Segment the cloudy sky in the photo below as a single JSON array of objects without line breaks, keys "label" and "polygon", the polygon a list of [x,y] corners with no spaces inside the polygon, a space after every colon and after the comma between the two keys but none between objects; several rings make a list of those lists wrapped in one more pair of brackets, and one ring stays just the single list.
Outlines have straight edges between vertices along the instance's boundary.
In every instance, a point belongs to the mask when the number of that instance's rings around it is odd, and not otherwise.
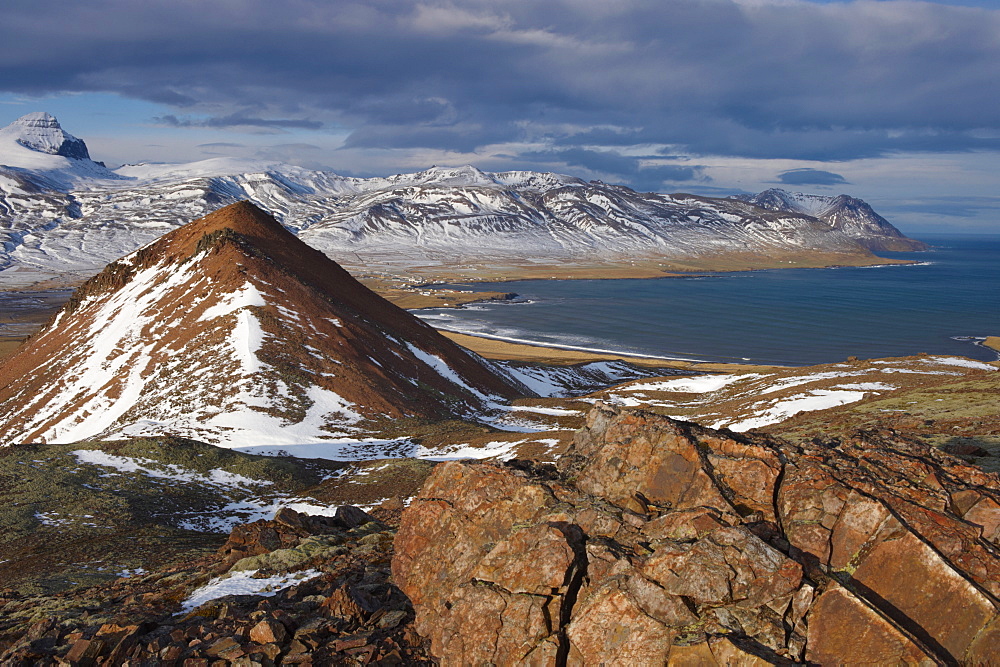
[{"label": "cloudy sky", "polygon": [[727,194],[777,187],[822,193],[847,192],[867,199],[906,232],[946,230],[1000,232],[1000,0],[871,0],[847,2],[796,0],[473,0],[410,2],[398,0],[87,0],[6,0],[0,25],[0,125],[30,111],[50,111],[72,133],[87,140],[93,156],[113,164],[142,161],[187,161],[222,155],[273,159],[355,175],[381,175],[467,162],[486,170],[526,169],[556,171],[652,191]]}]

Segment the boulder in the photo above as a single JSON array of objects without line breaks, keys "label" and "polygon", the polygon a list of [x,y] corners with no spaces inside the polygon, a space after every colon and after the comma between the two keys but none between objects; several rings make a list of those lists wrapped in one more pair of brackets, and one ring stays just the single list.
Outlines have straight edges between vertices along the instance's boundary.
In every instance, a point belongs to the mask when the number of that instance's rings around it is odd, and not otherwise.
[{"label": "boulder", "polygon": [[306,515],[286,507],[278,509],[273,520],[261,520],[236,526],[232,531],[228,540],[219,550],[221,565],[227,568],[243,558],[269,553],[281,549],[293,548],[310,536],[325,535],[351,529],[376,520],[361,509],[351,506],[340,506],[334,517]]}]

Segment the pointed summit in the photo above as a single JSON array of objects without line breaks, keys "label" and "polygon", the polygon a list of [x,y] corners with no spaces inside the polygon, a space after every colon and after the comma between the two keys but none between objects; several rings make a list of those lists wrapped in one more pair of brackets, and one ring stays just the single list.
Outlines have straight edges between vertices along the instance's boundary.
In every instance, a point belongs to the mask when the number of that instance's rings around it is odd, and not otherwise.
[{"label": "pointed summit", "polygon": [[164,434],[185,436],[225,446],[305,444],[359,436],[389,421],[466,417],[491,402],[525,394],[525,388],[496,372],[490,364],[452,343],[426,324],[365,288],[332,260],[301,242],[267,213],[244,201],[224,208],[179,228],[113,264],[81,286],[56,318],[0,367],[0,412],[7,417],[0,445],[34,441],[73,442],[85,439]]},{"label": "pointed summit", "polygon": [[250,202],[245,200],[224,207],[168,233],[154,242],[160,255],[174,257],[186,257],[197,251],[199,244],[203,246],[220,238],[252,245],[258,253],[277,251],[290,243],[294,252],[308,247],[293,234],[287,230],[271,215]]}]

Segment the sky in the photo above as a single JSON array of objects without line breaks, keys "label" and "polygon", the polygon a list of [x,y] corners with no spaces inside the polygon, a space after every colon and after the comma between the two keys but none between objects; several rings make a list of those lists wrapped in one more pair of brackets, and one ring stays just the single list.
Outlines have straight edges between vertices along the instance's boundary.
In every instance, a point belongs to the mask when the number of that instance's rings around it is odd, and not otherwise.
[{"label": "sky", "polygon": [[1000,0],[862,0],[493,0],[407,1],[389,0],[49,0],[6,0],[0,25],[0,125],[34,110],[53,113],[67,131],[86,140],[93,157],[113,165],[137,162],[180,162],[223,156],[270,159],[362,177],[468,164],[490,171],[521,169],[558,172],[658,192],[684,192],[720,196],[775,187],[821,194],[848,193],[866,200],[904,231],[1000,232]]}]

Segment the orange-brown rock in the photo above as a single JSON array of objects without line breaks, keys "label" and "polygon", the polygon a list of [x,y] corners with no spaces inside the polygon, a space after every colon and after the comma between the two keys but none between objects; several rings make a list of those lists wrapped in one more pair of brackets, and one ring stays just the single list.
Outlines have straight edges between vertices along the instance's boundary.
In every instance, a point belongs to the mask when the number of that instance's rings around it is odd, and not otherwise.
[{"label": "orange-brown rock", "polygon": [[437,468],[402,518],[393,565],[394,579],[415,605],[417,630],[431,640],[431,652],[445,663],[632,664],[773,664],[806,660],[824,664],[871,663],[981,664],[992,659],[1000,632],[997,595],[1000,555],[996,542],[999,478],[922,445],[865,436],[845,445],[794,445],[765,436],[718,432],[651,414],[598,405],[560,464],[560,474],[536,475],[530,465],[447,463]]},{"label": "orange-brown rock", "polygon": [[937,664],[936,660],[901,629],[866,603],[839,586],[833,586],[819,597],[809,614],[809,644],[806,656],[809,661],[819,664]]},{"label": "orange-brown rock", "polygon": [[272,620],[262,620],[250,630],[249,637],[251,640],[260,644],[279,643],[284,642],[288,634],[285,627],[279,622]]},{"label": "orange-brown rock", "polygon": [[[369,521],[374,519],[356,507],[345,506],[339,508],[336,517],[309,516],[287,508],[281,508],[273,520],[261,520],[236,526],[232,531],[227,541],[219,550],[219,554],[222,558],[220,566],[228,567],[243,558],[269,552],[278,549],[295,547],[306,536],[330,533],[351,528],[366,522],[358,516],[363,515]],[[351,517],[346,520],[340,517]]]}]

